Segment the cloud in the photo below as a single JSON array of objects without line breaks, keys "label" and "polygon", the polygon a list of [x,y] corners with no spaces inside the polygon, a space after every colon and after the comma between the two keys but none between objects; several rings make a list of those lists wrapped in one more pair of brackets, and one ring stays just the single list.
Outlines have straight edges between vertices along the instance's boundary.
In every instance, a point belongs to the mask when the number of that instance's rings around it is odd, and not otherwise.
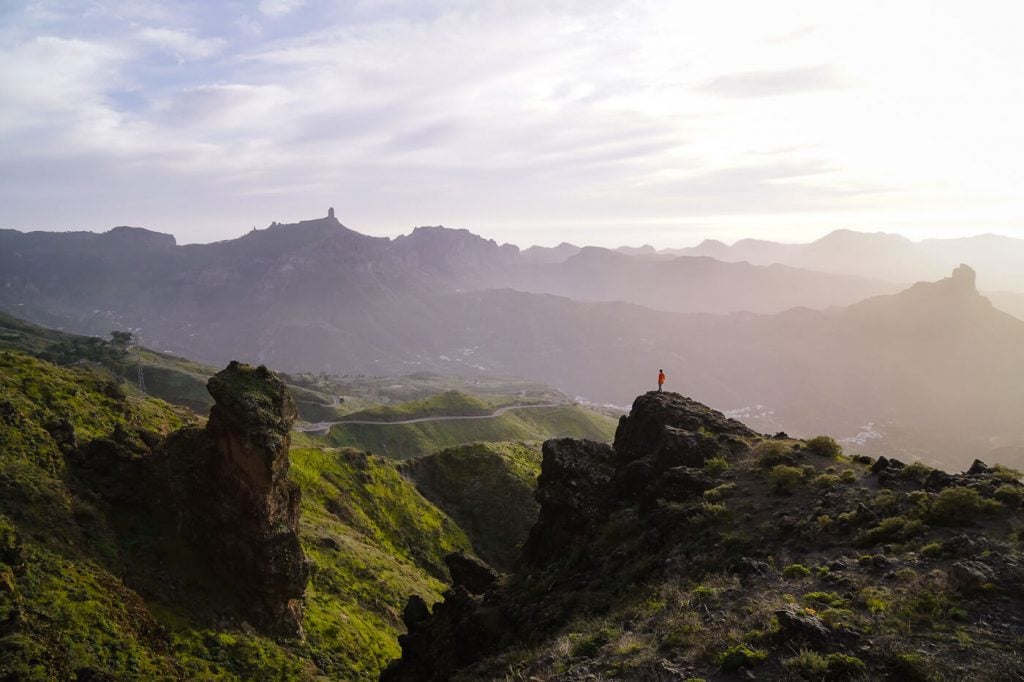
[{"label": "cloud", "polygon": [[180,61],[203,59],[211,57],[217,54],[225,47],[226,41],[220,38],[202,39],[186,31],[163,28],[144,28],[137,35],[141,41],[158,47],[172,54]]},{"label": "cloud", "polygon": [[812,67],[770,71],[750,71],[721,75],[698,89],[702,91],[727,98],[760,98],[822,91],[847,89],[854,86],[854,81],[839,68],[831,65],[822,65]]},{"label": "cloud", "polygon": [[285,16],[305,5],[305,0],[261,0],[258,7],[260,12],[265,15],[274,18]]}]

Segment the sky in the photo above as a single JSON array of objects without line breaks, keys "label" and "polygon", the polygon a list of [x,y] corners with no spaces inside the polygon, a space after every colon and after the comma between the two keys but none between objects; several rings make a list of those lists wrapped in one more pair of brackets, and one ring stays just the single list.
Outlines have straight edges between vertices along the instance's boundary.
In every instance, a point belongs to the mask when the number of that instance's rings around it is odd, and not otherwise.
[{"label": "sky", "polygon": [[706,238],[808,241],[839,228],[900,233],[915,239],[993,233],[1024,237],[1024,43],[1019,36],[1024,4],[1008,1],[812,1],[486,0],[280,0],[204,2],[0,0],[0,228],[103,231],[124,223],[172,233],[183,243],[223,240],[269,224],[319,217],[332,205],[343,224],[367,234],[395,236],[420,225],[448,225],[510,243],[687,246]]}]

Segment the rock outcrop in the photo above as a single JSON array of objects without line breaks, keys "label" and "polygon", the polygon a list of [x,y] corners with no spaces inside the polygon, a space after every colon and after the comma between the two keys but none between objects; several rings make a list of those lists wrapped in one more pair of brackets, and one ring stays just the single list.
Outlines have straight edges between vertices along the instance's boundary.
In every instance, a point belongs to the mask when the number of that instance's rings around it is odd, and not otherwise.
[{"label": "rock outcrop", "polygon": [[[746,439],[759,436],[742,424],[679,394],[650,392],[637,398],[629,415],[620,420],[613,446],[584,440],[554,439],[545,442],[536,498],[541,505],[538,519],[526,542],[515,574],[522,575],[558,567],[553,573],[568,583],[549,587],[552,592],[572,593],[588,580],[631,560],[621,551],[610,557],[596,550],[613,514],[637,504],[650,511],[655,500],[697,500],[712,483],[699,469],[711,457],[729,458],[750,448]],[[564,618],[567,612],[556,595],[549,604],[523,604],[496,583],[468,588],[453,569],[453,586],[431,613],[417,596],[411,599],[403,617],[409,633],[399,638],[404,655],[383,674],[382,680],[440,680],[500,647],[504,642]],[[657,527],[647,538],[653,543],[662,543]]]},{"label": "rock outcrop", "polygon": [[[938,679],[935,670],[953,671],[962,679],[1024,679],[1018,644],[1023,641],[1021,529],[1024,525],[1024,484],[1020,472],[977,462],[964,474],[948,474],[914,462],[843,455],[820,437],[803,443],[784,434],[768,437],[676,393],[649,393],[638,398],[619,425],[613,446],[564,438],[546,442],[536,496],[542,508],[514,571],[503,580],[469,584],[464,571],[452,571],[454,584],[431,610],[420,598],[411,598],[402,618],[409,632],[398,639],[403,653],[381,676],[386,682],[517,678],[571,681],[594,679]],[[954,632],[958,627],[986,641],[967,655]]]},{"label": "rock outcrop", "polygon": [[208,389],[215,400],[206,429],[181,432],[171,437],[160,455],[159,467],[170,487],[169,501],[184,536],[209,558],[214,572],[237,588],[244,616],[261,629],[287,635],[302,635],[301,600],[310,571],[299,544],[298,528],[300,495],[299,486],[288,480],[290,429],[297,413],[283,381],[263,366],[257,368],[234,362],[209,380]]}]

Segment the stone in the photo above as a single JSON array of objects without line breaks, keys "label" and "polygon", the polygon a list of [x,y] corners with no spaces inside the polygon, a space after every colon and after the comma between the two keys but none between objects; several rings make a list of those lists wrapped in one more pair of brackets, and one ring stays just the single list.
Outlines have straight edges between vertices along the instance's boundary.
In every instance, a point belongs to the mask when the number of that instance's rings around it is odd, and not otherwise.
[{"label": "stone", "polygon": [[452,580],[452,585],[464,587],[470,594],[477,595],[483,594],[493,588],[498,581],[499,577],[498,573],[481,561],[461,551],[457,551],[449,554],[444,558]]},{"label": "stone", "polygon": [[788,635],[809,640],[827,640],[832,633],[822,620],[792,604],[788,604],[775,612],[780,626]]}]

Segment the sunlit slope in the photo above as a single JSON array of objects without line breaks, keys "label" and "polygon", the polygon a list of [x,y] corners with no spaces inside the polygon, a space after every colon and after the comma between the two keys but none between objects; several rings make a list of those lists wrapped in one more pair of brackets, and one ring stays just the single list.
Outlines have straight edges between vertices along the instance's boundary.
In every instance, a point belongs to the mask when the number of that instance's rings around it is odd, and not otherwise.
[{"label": "sunlit slope", "polygon": [[124,462],[152,457],[167,433],[197,419],[191,412],[154,399],[131,396],[103,370],[86,367],[63,368],[9,349],[0,355],[0,678],[24,680],[77,679],[339,679],[372,680],[397,652],[401,608],[411,592],[431,602],[439,597],[446,576],[442,557],[452,550],[470,548],[465,534],[442,512],[421,496],[390,460],[347,451],[293,449],[291,476],[302,489],[300,542],[313,567],[304,598],[306,639],[277,639],[260,634],[225,611],[237,598],[234,585],[217,581],[207,572],[208,559],[182,544],[158,513],[125,502],[141,482],[124,478]]},{"label": "sunlit slope", "polygon": [[402,459],[430,453],[447,447],[474,442],[541,441],[554,437],[574,437],[608,442],[613,436],[616,422],[612,418],[576,405],[551,405],[523,407],[488,416],[482,404],[450,396],[445,399],[431,403],[430,417],[421,417],[423,403],[414,408],[401,407],[375,409],[371,424],[366,421],[333,424],[320,439],[329,445],[353,447],[397,459]]}]

